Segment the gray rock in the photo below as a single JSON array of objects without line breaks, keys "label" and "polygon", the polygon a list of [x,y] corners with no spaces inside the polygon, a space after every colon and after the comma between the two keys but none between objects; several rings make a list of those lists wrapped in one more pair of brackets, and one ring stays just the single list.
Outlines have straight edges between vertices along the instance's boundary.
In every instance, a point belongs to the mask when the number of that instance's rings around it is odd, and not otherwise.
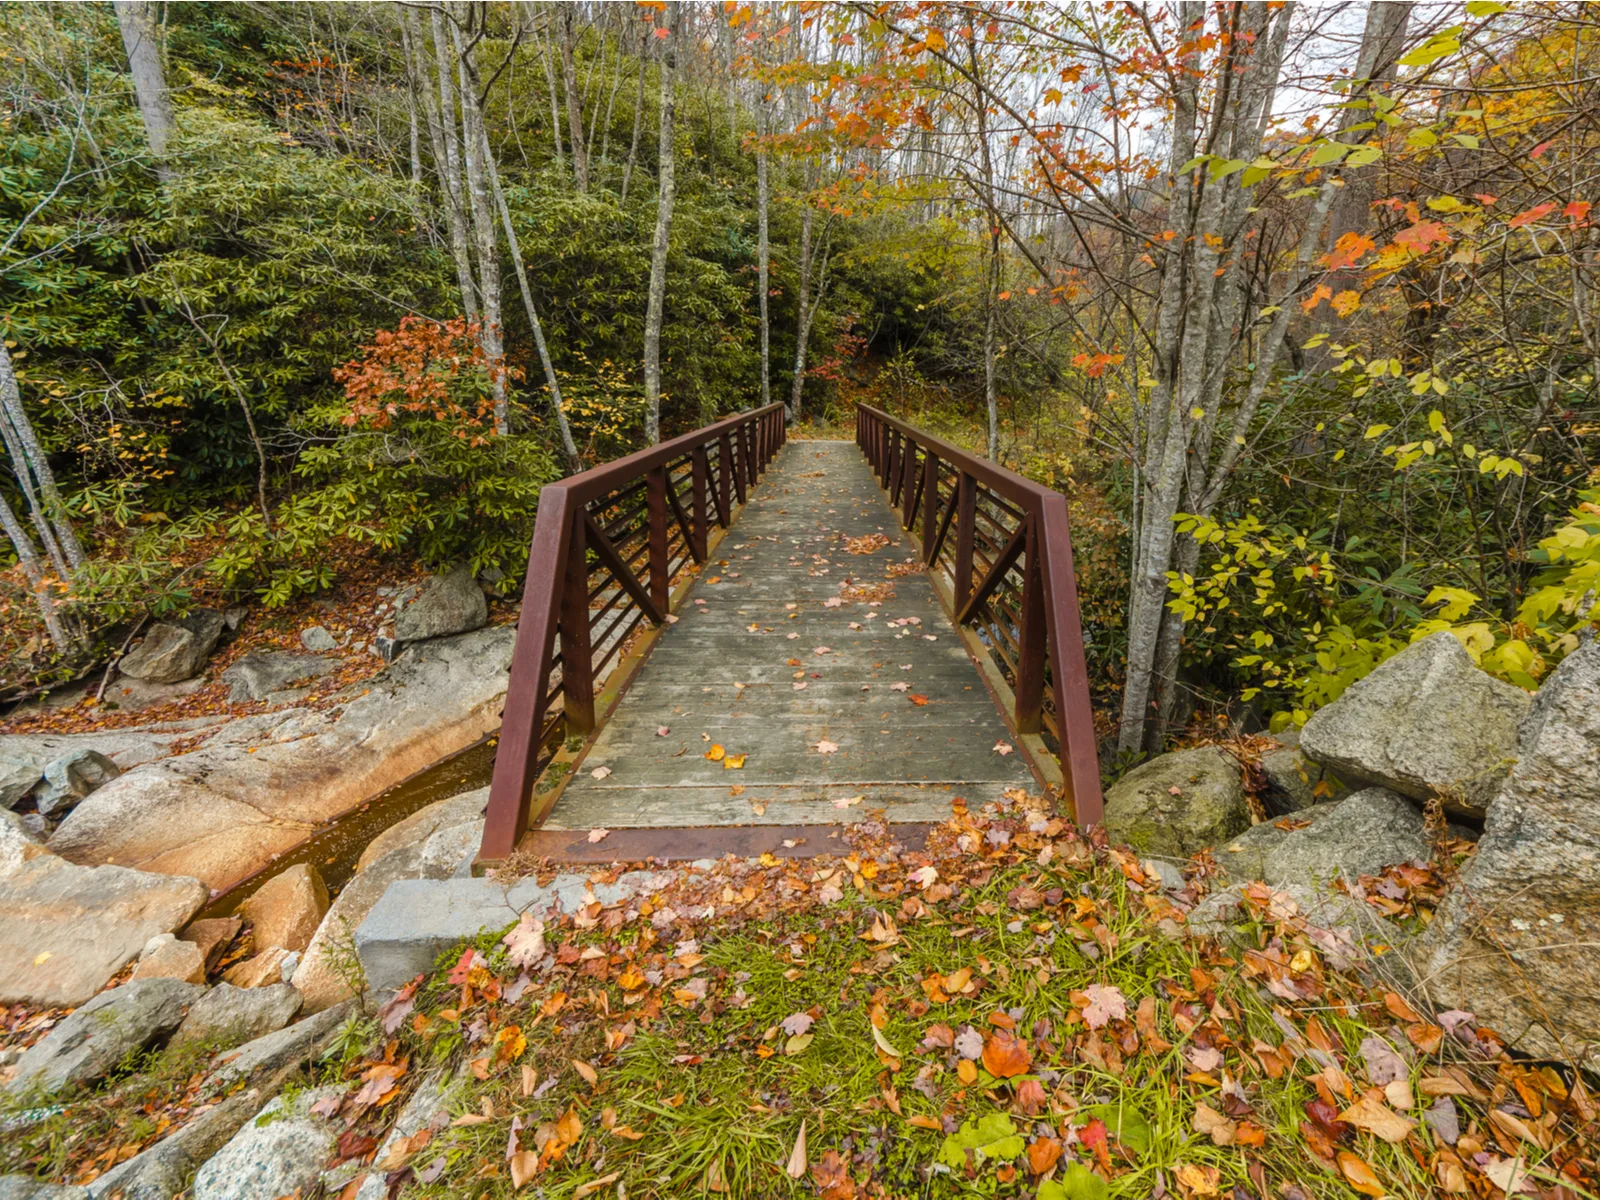
[{"label": "gray rock", "polygon": [[357,864],[358,873],[393,851],[409,846],[428,842],[436,832],[447,831],[455,827],[470,826],[481,830],[488,797],[488,788],[478,788],[431,804],[403,819],[377,835],[363,852]]},{"label": "gray rock", "polygon": [[403,648],[403,643],[394,638],[384,636],[380,634],[373,639],[371,650],[387,664],[393,663]]},{"label": "gray rock", "polygon": [[57,1184],[20,1174],[0,1175],[0,1200],[87,1200],[92,1194],[87,1188]]},{"label": "gray rock", "polygon": [[127,676],[118,675],[107,686],[102,700],[108,708],[131,712],[167,703],[173,700],[193,694],[208,685],[208,680],[203,674],[192,678],[174,683],[153,683]]},{"label": "gray rock", "polygon": [[187,617],[153,624],[139,646],[120,660],[117,667],[121,674],[152,683],[173,683],[190,678],[200,670],[210,655],[225,625],[225,617],[214,609],[195,609]]},{"label": "gray rock", "polygon": [[1348,789],[1330,770],[1310,761],[1297,746],[1291,745],[1264,755],[1259,764],[1268,781],[1268,788],[1264,798],[1270,810],[1281,813],[1297,812],[1346,794]]},{"label": "gray rock", "polygon": [[228,720],[200,748],[128,771],[81,802],[51,837],[51,849],[76,861],[117,863],[198,877],[219,891],[241,882],[314,833],[320,826],[499,728],[515,630],[493,626],[469,634],[422,643],[335,705],[318,709],[287,709]]},{"label": "gray rock", "polygon": [[1332,805],[1308,827],[1292,831],[1265,855],[1264,878],[1274,884],[1330,881],[1336,874],[1353,882],[1360,876],[1377,874],[1390,865],[1431,858],[1433,849],[1424,831],[1422,815],[1413,803],[1384,788],[1366,788]]},{"label": "gray rock", "polygon": [[222,679],[232,684],[229,699],[233,704],[266,699],[272,693],[300,680],[322,676],[334,671],[339,664],[334,660],[316,656],[298,655],[277,651],[253,651],[240,659],[222,673]]},{"label": "gray rock", "polygon": [[1516,755],[1517,729],[1531,702],[1526,693],[1479,670],[1455,636],[1442,631],[1413,644],[1349,688],[1338,700],[1316,712],[1302,729],[1300,747],[1306,756],[1351,782],[1385,787],[1420,801],[1438,794],[1449,812],[1480,819]]},{"label": "gray rock", "polygon": [[0,824],[0,1002],[70,1007],[84,1003],[141,950],[152,936],[181,928],[208,899],[208,889],[197,880],[181,876],[149,873],[116,866],[84,867],[65,861],[36,844],[13,842],[9,824]]},{"label": "gray rock", "polygon": [[43,782],[34,788],[32,793],[37,811],[44,816],[63,814],[99,787],[120,775],[121,771],[111,759],[93,749],[79,748],[45,765]]},{"label": "gray rock", "polygon": [[408,879],[391,884],[355,932],[355,943],[371,990],[376,992],[399,987],[421,972],[429,971],[440,952],[483,933],[513,925],[523,912],[575,911],[593,900],[607,906],[657,891],[673,878],[670,874],[639,871],[623,873],[612,883],[590,885],[587,875],[562,874],[545,886],[528,877],[509,887],[484,878]]},{"label": "gray rock", "polygon": [[324,1050],[339,1027],[350,1015],[353,1005],[347,1002],[330,1008],[247,1043],[235,1050],[218,1056],[207,1085],[223,1086],[267,1072],[273,1072],[297,1062],[311,1063]]},{"label": "gray rock", "polygon": [[1600,1048],[1600,908],[1600,645],[1590,634],[1544,682],[1521,728],[1517,764],[1489,810],[1483,838],[1424,936],[1426,976],[1439,1007],[1468,1009],[1522,1053],[1574,1062]]},{"label": "gray rock", "polygon": [[244,990],[222,982],[192,1005],[188,1014],[172,1038],[173,1045],[195,1042],[210,1043],[229,1048],[267,1035],[285,1027],[301,1008],[301,995],[287,983]]},{"label": "gray rock", "polygon": [[1113,841],[1127,843],[1143,854],[1184,858],[1204,848],[1219,844],[1249,828],[1250,814],[1237,765],[1226,752],[1216,747],[1203,747],[1161,755],[1131,771],[1106,792],[1104,824]]},{"label": "gray rock", "polygon": [[244,606],[234,606],[225,610],[223,615],[227,628],[231,631],[236,631],[248,613],[248,608]]},{"label": "gray rock", "polygon": [[0,810],[10,810],[42,779],[42,769],[32,761],[0,757]]},{"label": "gray rock", "polygon": [[48,853],[41,840],[25,820],[26,814],[18,814],[0,808],[0,877],[10,872],[32,857]]},{"label": "gray rock", "polygon": [[444,575],[431,577],[423,585],[416,598],[406,603],[395,619],[395,638],[405,642],[471,631],[484,625],[489,617],[486,598],[468,568],[460,567]]},{"label": "gray rock", "polygon": [[199,1115],[155,1145],[97,1177],[86,1189],[92,1198],[114,1197],[118,1200],[169,1200],[183,1193],[196,1168],[218,1151],[264,1104],[266,1097],[260,1090],[250,1089],[231,1096]]},{"label": "gray rock", "polygon": [[1331,814],[1336,804],[1324,804],[1256,824],[1217,849],[1215,859],[1231,879],[1266,879],[1268,858],[1288,837]]},{"label": "gray rock", "polygon": [[310,1111],[321,1100],[338,1096],[343,1088],[330,1086],[272,1099],[254,1120],[246,1121],[227,1143],[199,1169],[193,1185],[193,1200],[274,1200],[292,1193],[309,1191],[317,1181],[325,1161],[331,1156],[338,1142],[335,1123]]},{"label": "gray rock", "polygon": [[204,989],[172,978],[136,980],[95,996],[72,1013],[22,1056],[6,1090],[15,1095],[51,1094],[69,1087],[90,1083],[114,1069],[134,1053],[153,1044],[179,1026],[186,1007],[199,997]]},{"label": "gray rock", "polygon": [[337,650],[338,646],[337,640],[333,636],[324,626],[314,625],[302,630],[300,637],[301,644],[309,651],[316,654],[323,654]]}]

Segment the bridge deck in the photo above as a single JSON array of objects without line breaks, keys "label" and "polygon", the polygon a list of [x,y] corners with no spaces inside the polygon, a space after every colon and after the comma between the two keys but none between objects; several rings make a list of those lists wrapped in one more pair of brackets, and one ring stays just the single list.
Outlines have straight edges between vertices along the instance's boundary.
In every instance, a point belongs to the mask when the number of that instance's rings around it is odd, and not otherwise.
[{"label": "bridge deck", "polygon": [[[659,642],[543,824],[545,830],[818,825],[849,822],[880,808],[895,822],[943,821],[958,795],[975,807],[1013,787],[1035,787],[1022,751],[999,752],[1014,741],[925,575],[915,568],[914,551],[855,443],[810,441],[787,443]],[[712,744],[744,759],[741,770],[704,757]],[[847,541],[877,535],[888,541],[869,553],[853,553]],[[847,584],[880,601],[849,598],[830,607]]]}]

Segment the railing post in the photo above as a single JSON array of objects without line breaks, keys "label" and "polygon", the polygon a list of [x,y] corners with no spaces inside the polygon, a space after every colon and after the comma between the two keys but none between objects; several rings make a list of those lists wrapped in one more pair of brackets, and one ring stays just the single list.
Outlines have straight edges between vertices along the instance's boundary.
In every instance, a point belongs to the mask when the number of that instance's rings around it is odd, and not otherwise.
[{"label": "railing post", "polygon": [[913,522],[917,460],[917,445],[908,436],[903,457],[903,463],[901,489],[902,523],[908,530],[912,528]]},{"label": "railing post", "polygon": [[719,520],[724,529],[731,526],[730,488],[732,469],[731,439],[725,431],[718,439],[719,467],[717,482],[717,492]]},{"label": "railing post", "polygon": [[560,627],[560,645],[563,685],[563,713],[569,732],[586,733],[595,728],[594,687],[590,633],[589,578],[585,527],[583,521],[584,510],[580,504],[573,513],[561,604]]},{"label": "railing post", "polygon": [[888,434],[888,443],[885,466],[881,476],[882,486],[891,493],[891,505],[892,501],[896,474],[897,457],[899,452],[901,436],[898,430],[890,427]]},{"label": "railing post", "polygon": [[658,467],[648,471],[647,480],[648,552],[650,589],[652,598],[664,613],[668,610],[670,602],[670,573],[666,491],[667,476],[665,467]]},{"label": "railing post", "polygon": [[708,512],[709,469],[706,449],[703,445],[695,447],[691,452],[692,536],[694,554],[698,561],[704,562],[708,552],[709,524]]},{"label": "railing post", "polygon": [[754,446],[754,422],[747,422],[739,427],[737,434],[739,441],[739,471],[737,476],[739,503],[745,504],[748,490],[756,482],[756,472]]},{"label": "railing post", "polygon": [[1017,733],[1036,733],[1040,731],[1045,668],[1047,657],[1044,588],[1041,560],[1043,552],[1039,515],[1031,512],[1026,518],[1027,528],[1024,552],[1018,658],[1014,692],[1016,710],[1014,716]]},{"label": "railing post", "polygon": [[958,613],[965,604],[972,587],[972,580],[975,532],[976,480],[963,470],[959,475],[956,513],[954,519],[956,526],[956,549],[954,561],[954,608]]},{"label": "railing post", "polygon": [[927,558],[926,552],[936,534],[939,459],[931,448],[925,450],[923,467],[922,522],[922,537],[925,562]]}]

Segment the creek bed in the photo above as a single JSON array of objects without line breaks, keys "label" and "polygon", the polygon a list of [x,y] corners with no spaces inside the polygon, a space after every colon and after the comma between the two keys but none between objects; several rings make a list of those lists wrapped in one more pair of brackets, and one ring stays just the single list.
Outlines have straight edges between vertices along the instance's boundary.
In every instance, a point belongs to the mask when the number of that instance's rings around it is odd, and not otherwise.
[{"label": "creek bed", "polygon": [[438,762],[322,826],[307,839],[232,888],[212,898],[195,919],[231,916],[260,886],[289,867],[305,862],[316,866],[332,896],[337,894],[355,873],[358,860],[369,844],[382,832],[431,804],[490,784],[498,738],[493,736]]}]

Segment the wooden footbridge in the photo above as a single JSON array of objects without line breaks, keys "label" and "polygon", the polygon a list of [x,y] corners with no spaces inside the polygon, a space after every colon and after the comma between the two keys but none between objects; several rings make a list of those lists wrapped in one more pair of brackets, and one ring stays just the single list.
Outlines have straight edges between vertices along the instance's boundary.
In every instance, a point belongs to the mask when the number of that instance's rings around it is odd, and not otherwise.
[{"label": "wooden footbridge", "polygon": [[949,816],[957,797],[974,807],[1016,788],[1046,791],[1081,824],[1100,819],[1101,798],[1064,497],[871,408],[859,408],[856,441],[787,441],[781,404],[728,419],[549,486],[541,496],[479,864],[500,862],[517,849],[568,861],[823,853],[838,847],[838,828],[878,812],[912,836]]}]

